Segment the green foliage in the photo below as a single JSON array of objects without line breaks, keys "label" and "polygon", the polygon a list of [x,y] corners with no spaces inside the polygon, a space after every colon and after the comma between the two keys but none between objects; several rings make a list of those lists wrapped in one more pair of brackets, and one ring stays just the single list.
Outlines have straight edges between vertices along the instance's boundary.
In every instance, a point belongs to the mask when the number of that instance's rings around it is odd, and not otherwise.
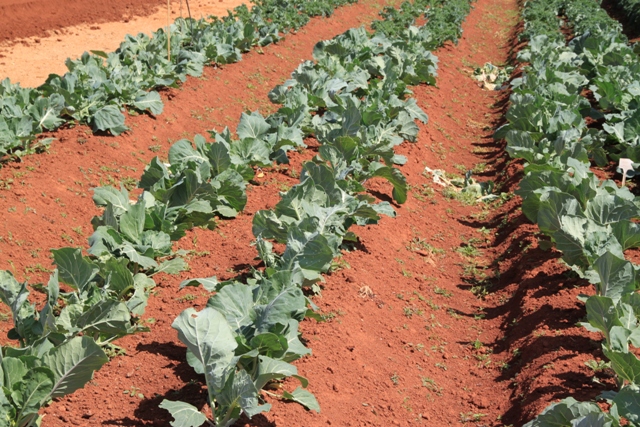
[{"label": "green foliage", "polygon": [[[619,388],[600,395],[611,406],[607,413],[592,402],[577,402],[572,397],[552,405],[525,426],[534,427],[581,425],[605,426],[637,425],[640,396],[640,360],[635,356],[633,347],[640,348],[640,311],[638,267],[625,259],[624,251],[640,244],[639,228],[635,222],[640,216],[640,200],[625,187],[621,188],[613,181],[599,179],[591,170],[591,161],[603,166],[624,156],[638,162],[637,144],[640,140],[639,116],[637,99],[640,61],[626,42],[619,24],[611,19],[596,3],[589,0],[569,1],[528,1],[524,7],[525,29],[522,37],[529,40],[529,47],[519,53],[518,60],[529,63],[521,78],[512,80],[513,92],[506,124],[496,132],[495,138],[506,138],[509,155],[526,159],[525,176],[517,192],[523,199],[522,212],[544,232],[562,253],[562,261],[595,286],[597,294],[586,299],[587,321],[583,324],[589,331],[603,333],[602,349],[616,375]],[[565,15],[576,38],[566,45],[560,30],[561,22],[557,15]],[[598,105],[593,106],[581,94],[587,88],[592,91]],[[585,118],[604,121],[602,129],[587,126]]]},{"label": "green foliage", "polygon": [[[64,248],[54,252],[54,262],[57,268],[52,275],[46,288],[46,299],[40,311],[28,301],[29,292],[26,283],[20,283],[7,271],[0,272],[0,299],[12,309],[14,327],[8,332],[8,337],[19,341],[19,348],[4,346],[0,354],[1,366],[4,374],[0,380],[3,391],[0,395],[0,404],[8,421],[22,426],[39,425],[38,410],[50,402],[52,398],[65,396],[84,386],[108,359],[103,349],[113,340],[125,335],[147,330],[138,324],[136,316],[144,311],[150,290],[155,282],[142,274],[133,275],[126,267],[126,260],[99,263],[82,256],[80,249]],[[71,292],[60,292],[59,279],[71,287]]]},{"label": "green foliage", "polygon": [[[406,158],[395,155],[393,148],[405,140],[414,141],[417,134],[416,118],[426,123],[427,116],[408,95],[408,85],[434,82],[436,58],[427,50],[436,46],[431,35],[438,32],[428,25],[409,28],[397,35],[369,34],[362,28],[350,30],[332,40],[319,42],[314,50],[315,61],[302,63],[289,80],[271,91],[270,100],[284,105],[267,119],[255,114],[242,116],[237,132],[240,141],[231,141],[229,131],[210,132],[218,144],[226,142],[232,151],[235,145],[255,144],[259,149],[243,150],[237,157],[247,163],[274,160],[287,163],[286,152],[302,142],[286,135],[313,134],[322,146],[313,161],[304,164],[299,183],[288,190],[273,209],[256,212],[253,227],[258,255],[266,267],[263,272],[253,271],[250,279],[219,282],[215,277],[183,281],[182,286],[202,286],[214,293],[204,310],[187,309],[172,324],[188,348],[187,359],[196,372],[204,375],[215,425],[229,426],[244,413],[249,417],[269,409],[269,405],[260,405],[260,391],[268,382],[294,376],[302,385],[292,392],[284,391],[279,397],[297,402],[311,410],[321,410],[314,396],[306,390],[307,382],[290,362],[310,353],[298,338],[298,323],[306,316],[319,317],[306,307],[310,304],[300,288],[315,285],[330,268],[344,241],[354,241],[358,238],[348,229],[355,224],[362,225],[376,223],[382,214],[395,215],[388,202],[374,204],[374,198],[364,194],[363,182],[376,176],[387,180],[393,185],[393,197],[399,204],[406,200],[407,182],[395,165],[404,163]],[[194,425],[205,422],[195,406],[166,400],[160,405],[174,416],[173,425]],[[464,16],[464,8],[434,7],[431,22],[437,26],[447,19],[459,23]],[[287,245],[282,253],[275,251],[272,241]],[[251,161],[249,154],[262,153]]]},{"label": "green foliage", "polygon": [[629,26],[636,29],[640,27],[640,0],[614,0],[613,3],[617,5],[626,18]]},{"label": "green foliage", "polygon": [[168,35],[162,28],[149,36],[141,33],[136,36],[128,35],[115,52],[107,53],[100,51],[85,52],[78,60],[67,59],[67,72],[63,75],[51,74],[44,84],[37,88],[22,88],[6,79],[0,83],[0,155],[13,154],[18,156],[49,144],[51,139],[37,140],[38,134],[48,130],[54,130],[66,123],[76,120],[90,125],[95,132],[110,132],[117,135],[128,130],[123,112],[127,108],[159,115],[163,110],[163,103],[159,94],[155,89],[163,87],[176,87],[189,76],[201,76],[204,65],[233,63],[241,60],[243,54],[255,46],[265,46],[279,40],[282,33],[305,26],[311,16],[329,16],[336,7],[352,2],[348,0],[319,1],[315,0],[256,0],[251,11],[243,4],[226,16],[208,21],[178,18],[171,26],[171,59],[166,58]]}]

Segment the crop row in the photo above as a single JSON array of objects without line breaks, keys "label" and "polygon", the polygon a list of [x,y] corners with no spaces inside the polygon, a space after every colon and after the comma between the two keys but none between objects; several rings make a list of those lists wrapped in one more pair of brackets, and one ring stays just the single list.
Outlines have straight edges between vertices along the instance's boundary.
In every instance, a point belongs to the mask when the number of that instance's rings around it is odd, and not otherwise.
[{"label": "crop row", "polygon": [[[249,417],[269,409],[269,404],[260,405],[260,389],[270,381],[296,377],[303,385],[292,392],[285,391],[277,397],[293,400],[310,409],[320,410],[318,403],[306,388],[307,382],[290,362],[311,353],[298,339],[298,323],[306,316],[318,317],[306,307],[309,303],[301,289],[312,287],[320,281],[345,242],[358,240],[349,229],[351,225],[376,223],[380,214],[395,215],[388,202],[373,204],[375,199],[363,193],[363,182],[377,176],[389,180],[394,187],[393,196],[401,204],[406,198],[406,181],[394,163],[404,163],[405,159],[394,154],[393,147],[405,140],[414,141],[418,131],[413,119],[427,120],[427,116],[409,96],[408,85],[434,82],[436,59],[430,52],[447,40],[458,40],[461,22],[470,10],[468,1],[423,0],[401,5],[399,14],[389,7],[382,12],[384,20],[373,23],[374,33],[369,35],[363,28],[353,29],[331,40],[318,43],[313,51],[315,60],[302,63],[287,81],[272,90],[270,100],[284,105],[275,115],[295,113],[301,130],[307,135],[313,135],[321,145],[315,158],[303,165],[300,182],[285,193],[274,209],[256,212],[252,222],[258,256],[265,265],[264,271],[253,271],[253,277],[245,281],[231,280],[220,283],[213,278],[188,280],[181,285],[202,285],[213,294],[203,310],[186,309],[173,323],[180,339],[187,347],[187,360],[197,373],[204,374],[215,425],[230,426],[243,412]],[[207,421],[203,414],[188,403],[165,400],[160,405],[171,412],[175,426],[198,426]],[[428,20],[423,27],[411,26],[420,15]],[[272,241],[285,244],[284,252],[275,252]],[[216,140],[225,141],[223,134],[212,132]]]},{"label": "crop row", "polygon": [[[125,108],[157,115],[162,113],[163,103],[157,89],[175,87],[189,76],[200,76],[205,65],[222,65],[240,61],[243,53],[256,46],[262,47],[277,41],[286,33],[303,27],[312,16],[330,16],[335,8],[356,0],[254,0],[250,11],[246,5],[239,6],[225,17],[211,20],[177,19],[171,26],[169,35],[163,28],[149,35],[126,36],[125,40],[114,53],[98,51],[86,52],[77,60],[67,59],[68,72],[61,76],[52,73],[39,88],[22,88],[6,79],[0,83],[0,157],[10,154],[19,156],[51,144],[52,138],[37,140],[38,135],[47,130],[54,130],[73,121],[89,124],[94,131],[108,131],[115,135],[127,130],[123,112]],[[169,38],[171,55],[166,54]]]},{"label": "crop row", "polygon": [[614,0],[613,3],[617,5],[620,10],[626,17],[630,26],[637,28],[640,26],[640,0]]},{"label": "crop row", "polygon": [[[495,139],[506,139],[510,156],[525,159],[524,177],[517,192],[523,199],[522,212],[540,228],[562,254],[562,261],[579,275],[595,286],[595,295],[581,297],[587,308],[587,321],[582,324],[588,331],[603,333],[602,351],[615,375],[619,389],[605,392],[598,397],[605,400],[611,409],[607,412],[594,402],[579,402],[570,397],[552,405],[526,426],[535,427],[588,425],[593,426],[640,425],[640,361],[633,351],[640,346],[640,304],[638,267],[625,258],[625,250],[640,247],[640,226],[634,221],[640,218],[640,199],[611,180],[601,180],[591,170],[591,161],[602,167],[625,156],[639,162],[640,122],[639,96],[640,62],[621,32],[621,26],[592,0],[567,1],[563,0],[541,1],[526,2],[523,12],[525,23],[522,37],[528,39],[530,45],[518,55],[518,60],[527,64],[522,77],[512,81],[513,91],[506,116],[508,123],[496,131]],[[574,37],[567,43],[560,27],[567,26]]]},{"label": "crop row", "polygon": [[[250,416],[269,408],[259,404],[259,391],[268,381],[298,374],[289,362],[309,353],[298,338],[298,322],[311,313],[301,289],[319,281],[345,240],[357,239],[348,229],[351,225],[377,222],[380,214],[395,214],[388,203],[374,204],[374,199],[362,193],[364,181],[377,175],[392,182],[396,201],[406,200],[406,181],[395,165],[407,160],[393,154],[393,146],[417,136],[416,118],[426,121],[426,115],[409,96],[407,85],[434,81],[436,58],[428,51],[459,35],[461,22],[469,11],[468,1],[427,0],[401,6],[401,14],[386,8],[373,36],[362,29],[353,29],[331,41],[318,43],[314,52],[317,62],[303,63],[289,81],[273,90],[270,97],[284,106],[266,119],[257,113],[242,115],[233,140],[230,131],[211,132],[214,143],[207,143],[204,137],[176,142],[169,151],[169,165],[153,158],[137,185],[144,190],[137,200],[130,200],[126,189],[95,188],[94,201],[105,210],[91,221],[95,231],[89,240],[89,256],[83,256],[81,249],[65,248],[53,252],[56,268],[45,291],[46,299],[39,311],[28,299],[27,283],[19,284],[8,271],[1,274],[0,297],[12,309],[14,325],[9,337],[19,341],[19,348],[8,346],[2,348],[3,392],[0,396],[3,417],[22,427],[39,423],[38,409],[52,399],[77,391],[107,360],[103,348],[122,335],[146,330],[138,324],[157,272],[176,273],[186,267],[180,252],[172,252],[172,244],[194,226],[208,226],[215,216],[234,217],[246,204],[245,183],[253,177],[253,166],[270,166],[274,160],[287,163],[286,151],[304,144],[304,136],[313,135],[323,144],[315,161],[305,164],[300,184],[289,191],[274,210],[258,212],[253,220],[257,249],[266,267],[244,283],[233,281],[218,283],[215,278],[188,280],[180,286],[203,284],[207,290],[216,292],[203,312],[184,311],[173,324],[188,349],[187,360],[205,378],[216,425],[229,425],[243,412]],[[200,425],[204,416],[186,403],[165,401],[162,405],[176,417],[175,425]],[[314,397],[303,388],[281,396],[317,409]],[[287,243],[283,254],[274,253],[270,240]],[[429,23],[419,28],[410,25],[423,14]],[[70,292],[61,292],[59,281],[69,286]]]}]

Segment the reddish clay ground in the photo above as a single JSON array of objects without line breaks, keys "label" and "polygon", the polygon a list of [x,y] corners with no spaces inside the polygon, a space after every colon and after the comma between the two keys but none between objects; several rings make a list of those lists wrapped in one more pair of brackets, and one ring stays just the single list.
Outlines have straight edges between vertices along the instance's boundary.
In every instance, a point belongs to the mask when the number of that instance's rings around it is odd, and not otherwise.
[{"label": "reddish clay ground", "polygon": [[[296,363],[322,407],[320,415],[264,395],[273,406],[272,412],[237,423],[243,426],[377,426],[398,425],[455,426],[459,425],[494,426],[521,425],[552,401],[571,394],[578,398],[593,397],[601,390],[584,364],[599,347],[576,324],[585,314],[575,295],[590,291],[557,264],[557,254],[538,249],[536,229],[523,218],[516,197],[497,204],[468,206],[444,196],[423,173],[425,165],[455,173],[476,167],[478,180],[494,179],[507,195],[515,189],[522,166],[509,162],[491,136],[503,114],[508,94],[483,90],[469,77],[473,67],[489,62],[500,65],[508,60],[517,21],[517,0],[479,0],[463,26],[465,33],[457,46],[448,45],[436,52],[440,60],[438,87],[415,87],[415,98],[431,117],[429,125],[420,125],[419,142],[398,149],[410,159],[402,169],[413,189],[406,205],[397,206],[398,218],[384,218],[381,224],[355,229],[361,241],[356,250],[344,253],[345,267],[327,276],[322,295],[313,300],[331,318],[330,322],[303,321],[302,333],[314,355]],[[46,280],[50,266],[48,250],[68,245],[85,247],[91,231],[90,218],[98,213],[91,200],[91,187],[137,179],[148,161],[157,154],[165,158],[172,141],[228,125],[234,129],[241,111],[259,109],[263,114],[273,110],[265,95],[274,85],[286,79],[301,59],[310,58],[313,44],[373,19],[380,5],[373,1],[338,9],[331,19],[316,19],[297,34],[258,53],[247,54],[241,63],[207,70],[202,78],[188,80],[180,89],[164,91],[165,111],[160,117],[139,116],[127,118],[132,131],[119,137],[95,136],[83,125],[57,132],[50,153],[31,156],[0,169],[0,251],[6,262],[0,266],[33,283]],[[278,200],[278,191],[296,183],[301,162],[315,155],[313,140],[308,151],[294,155],[290,166],[265,170],[259,185],[250,187],[248,208],[237,219],[221,222],[217,231],[193,230],[176,247],[195,251],[188,261],[191,269],[180,276],[155,277],[159,285],[144,316],[152,331],[118,341],[127,352],[104,366],[84,389],[47,407],[43,426],[93,425],[169,425],[169,415],[157,406],[165,398],[184,400],[203,407],[206,400],[200,380],[185,361],[185,349],[169,325],[184,308],[206,304],[207,295],[199,289],[177,290],[181,279],[215,275],[225,280],[258,265],[252,243],[251,220],[257,210],[272,207]],[[386,201],[391,190],[386,183],[374,181],[369,184],[371,193]],[[2,333],[11,328],[10,319],[0,323]],[[123,393],[134,389],[145,396],[140,398]]]},{"label": "reddish clay ground", "polygon": [[[0,0],[0,80],[8,78],[14,83],[19,82],[22,87],[37,87],[44,83],[49,75],[53,73],[61,75],[68,71],[65,64],[67,58],[78,59],[84,51],[95,50],[111,52],[116,50],[127,34],[150,33],[160,28],[166,28],[168,22],[167,3],[162,0],[135,2],[133,7],[126,1],[111,3],[101,2],[97,5],[93,2],[70,2],[71,6],[63,11],[60,6],[54,6],[54,2],[41,2],[44,6],[40,7],[40,2],[23,2],[19,7],[13,4],[2,7],[6,0]],[[225,16],[228,10],[247,2],[243,0],[190,0],[189,4],[192,17],[196,19],[212,15]],[[173,20],[179,16],[188,17],[186,1],[172,0],[170,19]],[[20,33],[20,38],[2,39],[2,31]],[[30,30],[35,22],[41,30],[31,35]],[[97,20],[86,20],[97,13],[101,18]],[[37,17],[38,12],[50,20]],[[90,8],[91,12],[86,12],[84,8]]]},{"label": "reddish clay ground", "polygon": [[[67,27],[84,23],[94,24],[129,19],[134,16],[144,16],[152,13],[162,6],[166,7],[166,0],[66,0],[62,1],[42,0],[0,0],[0,41],[36,36],[43,37],[48,35],[54,30],[59,30]],[[179,0],[172,0],[173,5],[179,5]]]}]

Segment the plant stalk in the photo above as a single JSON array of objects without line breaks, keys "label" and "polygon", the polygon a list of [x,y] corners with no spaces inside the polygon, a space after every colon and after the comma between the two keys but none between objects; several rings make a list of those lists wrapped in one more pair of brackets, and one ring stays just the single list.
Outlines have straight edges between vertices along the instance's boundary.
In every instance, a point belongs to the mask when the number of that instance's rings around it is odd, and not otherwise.
[{"label": "plant stalk", "polygon": [[171,8],[170,4],[171,0],[167,0],[167,40],[168,38],[167,45],[167,56],[169,63],[171,60],[171,47],[170,43],[171,38],[170,19],[170,10]]}]

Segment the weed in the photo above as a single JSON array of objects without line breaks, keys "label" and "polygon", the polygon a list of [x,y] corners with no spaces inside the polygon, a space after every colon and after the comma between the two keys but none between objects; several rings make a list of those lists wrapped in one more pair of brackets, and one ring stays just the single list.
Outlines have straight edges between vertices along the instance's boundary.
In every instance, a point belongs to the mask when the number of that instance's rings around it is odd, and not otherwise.
[{"label": "weed", "polygon": [[400,378],[397,373],[394,372],[393,376],[392,374],[390,378],[390,379],[394,385],[398,385],[399,384],[399,380]]},{"label": "weed", "polygon": [[179,302],[183,302],[192,301],[196,299],[196,295],[195,297],[193,294],[188,293],[184,295],[175,299],[179,301]]},{"label": "weed", "polygon": [[435,191],[427,184],[423,184],[410,188],[413,190],[412,193],[417,200],[423,202],[427,199],[432,199],[435,193]]},{"label": "weed", "polygon": [[407,318],[411,318],[414,314],[421,316],[425,313],[421,310],[413,307],[411,307],[408,306],[403,308],[403,313]]},{"label": "weed", "polygon": [[122,356],[126,355],[126,350],[122,348],[111,343],[102,348],[109,359],[114,359],[115,357]]},{"label": "weed", "polygon": [[136,397],[140,399],[144,399],[144,395],[140,392],[142,390],[134,386],[132,386],[128,389],[123,391],[123,394],[128,395],[131,397]]},{"label": "weed", "polygon": [[446,298],[451,298],[453,295],[453,293],[437,286],[435,286],[434,289],[434,293],[444,296]]},{"label": "weed", "polygon": [[51,271],[50,270],[46,268],[39,263],[37,264],[25,267],[25,274],[42,272],[43,273],[48,273]]},{"label": "weed", "polygon": [[437,248],[427,242],[426,240],[419,237],[414,237],[406,248],[411,251],[416,252],[424,252],[429,255],[445,255],[445,249]]},{"label": "weed", "polygon": [[480,256],[482,253],[479,249],[474,246],[470,245],[466,245],[456,249],[456,251],[466,257],[473,258]]},{"label": "weed", "polygon": [[322,320],[328,321],[336,318],[345,314],[343,310],[338,309],[337,311],[331,311],[327,313],[321,315],[321,317],[324,319]]},{"label": "weed", "polygon": [[332,260],[329,270],[331,272],[336,272],[345,269],[350,269],[351,267],[349,263],[345,260],[343,256],[338,256]]},{"label": "weed", "polygon": [[487,414],[479,413],[471,413],[473,412],[463,413],[461,411],[460,415],[460,419],[462,423],[471,422],[477,422],[481,420],[482,418],[487,416]]},{"label": "weed", "polygon": [[121,184],[129,191],[131,191],[137,187],[138,182],[135,178],[131,177],[126,177],[121,180]]},{"label": "weed", "polygon": [[602,360],[597,361],[592,359],[591,359],[587,361],[584,364],[595,372],[599,372],[604,370],[610,367],[610,362],[606,362]]},{"label": "weed", "polygon": [[454,309],[450,308],[447,311],[448,314],[455,319],[460,319],[461,317]]},{"label": "weed", "polygon": [[487,164],[485,163],[477,163],[472,170],[473,174],[477,174],[485,172],[487,168]]},{"label": "weed", "polygon": [[426,302],[426,298],[421,294],[419,292],[414,290],[413,293],[413,294],[417,296],[419,300],[424,302],[425,300]]},{"label": "weed", "polygon": [[477,196],[473,192],[469,191],[459,191],[452,187],[447,187],[442,190],[442,194],[446,199],[456,200],[461,203],[465,205],[474,205],[477,200]]}]

